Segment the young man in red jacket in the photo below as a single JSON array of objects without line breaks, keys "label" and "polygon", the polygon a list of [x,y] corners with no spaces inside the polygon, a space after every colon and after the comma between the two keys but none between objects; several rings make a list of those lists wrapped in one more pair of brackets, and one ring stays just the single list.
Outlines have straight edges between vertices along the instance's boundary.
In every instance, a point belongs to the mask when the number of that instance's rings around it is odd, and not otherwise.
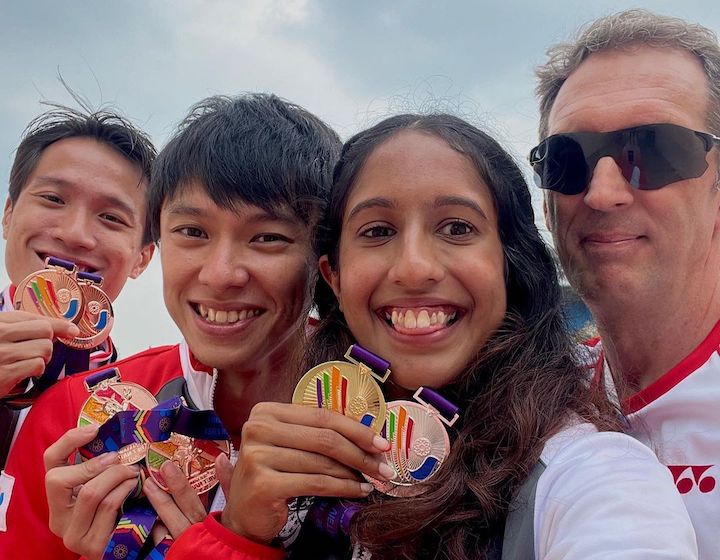
[{"label": "young man in red jacket", "polygon": [[[333,166],[341,146],[336,134],[311,114],[270,94],[212,98],[197,104],[155,162],[148,206],[154,238],[160,240],[166,307],[185,338],[181,344],[153,349],[115,363],[123,381],[142,385],[155,395],[182,394],[191,407],[215,410],[235,444],[253,404],[267,400],[288,401],[299,373],[290,365],[306,334],[309,294],[317,268],[311,252],[311,236],[331,184]],[[60,558],[99,558],[113,532],[120,506],[136,482],[137,468],[118,464],[117,455],[111,453],[78,465],[66,465],[68,453],[93,438],[94,430],[74,429],[81,408],[88,395],[83,374],[64,380],[45,394],[34,407],[9,459],[8,473],[16,478],[7,513],[7,532],[0,534],[0,555],[3,559],[45,557]],[[173,504],[160,503],[170,497],[148,482],[145,489],[172,534],[207,515],[195,496],[176,495]],[[51,470],[48,479],[50,510],[43,492],[46,467]],[[58,443],[47,451],[43,466],[43,451],[66,433]],[[175,471],[166,473],[171,486]],[[52,411],[53,423],[44,419]]]}]

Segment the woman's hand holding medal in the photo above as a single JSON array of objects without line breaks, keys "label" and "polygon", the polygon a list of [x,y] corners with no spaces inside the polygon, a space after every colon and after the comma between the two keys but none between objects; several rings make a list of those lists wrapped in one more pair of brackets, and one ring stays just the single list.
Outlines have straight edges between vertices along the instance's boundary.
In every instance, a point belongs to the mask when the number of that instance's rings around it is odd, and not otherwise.
[{"label": "woman's hand holding medal", "polygon": [[231,530],[256,542],[269,543],[277,536],[287,521],[288,513],[288,501],[299,496],[326,496],[350,498],[363,498],[373,489],[372,485],[362,479],[358,473],[385,480],[392,478],[395,473],[385,464],[380,455],[389,449],[389,443],[374,431],[356,420],[332,411],[294,404],[260,403],[254,407],[243,428],[239,459],[234,471],[227,505],[222,515],[222,523]]}]

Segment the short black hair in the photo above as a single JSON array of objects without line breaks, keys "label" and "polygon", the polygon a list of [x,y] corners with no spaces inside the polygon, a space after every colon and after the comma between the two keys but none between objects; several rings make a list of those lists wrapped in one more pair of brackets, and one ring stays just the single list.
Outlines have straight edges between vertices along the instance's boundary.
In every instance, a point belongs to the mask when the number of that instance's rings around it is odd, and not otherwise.
[{"label": "short black hair", "polygon": [[[152,164],[156,156],[156,151],[150,138],[126,118],[108,108],[95,111],[73,109],[59,105],[53,105],[52,109],[40,115],[31,121],[26,128],[15,154],[10,174],[9,185],[9,197],[14,205],[17,201],[30,176],[37,166],[43,151],[55,142],[68,138],[90,138],[109,146],[141,170],[144,178],[149,182]],[[149,223],[147,221],[143,233],[143,246],[151,241]]]},{"label": "short black hair", "polygon": [[312,225],[319,219],[332,183],[332,170],[341,148],[341,142],[336,133],[318,118],[298,106],[271,94],[248,93],[236,96],[215,96],[207,98],[192,107],[188,115],[180,124],[176,133],[160,153],[153,168],[151,187],[148,192],[150,217],[153,239],[159,240],[160,211],[165,201],[174,197],[193,181],[201,182],[213,202],[222,208],[233,209],[239,204],[254,205],[271,212],[286,206],[305,224]]}]

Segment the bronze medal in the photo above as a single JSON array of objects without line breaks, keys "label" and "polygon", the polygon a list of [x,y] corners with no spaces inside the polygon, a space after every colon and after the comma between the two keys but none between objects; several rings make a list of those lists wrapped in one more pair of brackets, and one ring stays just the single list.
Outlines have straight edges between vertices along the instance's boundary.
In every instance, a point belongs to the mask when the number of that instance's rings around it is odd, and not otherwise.
[{"label": "bronze medal", "polygon": [[29,312],[51,318],[61,318],[73,322],[81,312],[83,299],[80,287],[70,271],[61,267],[48,266],[48,268],[32,273],[19,283],[15,292],[13,301],[15,309]]},{"label": "bronze medal", "polygon": [[76,321],[81,333],[75,338],[59,338],[59,340],[68,346],[74,348],[87,350],[96,347],[106,340],[112,328],[114,320],[113,308],[109,298],[100,288],[102,280],[99,276],[89,280],[90,275],[78,273],[78,283],[83,297],[82,312]]},{"label": "bronze medal", "polygon": [[[118,375],[104,379],[92,387],[88,387],[92,392],[81,408],[78,423],[78,428],[90,424],[102,425],[111,417],[118,412],[126,410],[148,410],[154,408],[158,403],[154,396],[145,388],[134,383],[121,382]],[[133,464],[145,458],[147,443],[134,443],[119,449],[120,461],[124,464]]]},{"label": "bronze medal", "polygon": [[160,487],[169,492],[169,490],[160,471],[161,466],[167,461],[173,461],[180,469],[187,479],[190,485],[199,495],[208,492],[218,483],[215,466],[215,461],[220,454],[230,455],[230,444],[228,440],[203,440],[173,432],[167,441],[149,443],[147,450],[146,463],[150,474]]},{"label": "bronze medal", "polygon": [[[391,448],[383,454],[385,462],[394,468],[397,475],[392,481],[381,481],[365,476],[379,492],[398,497],[412,497],[423,493],[426,489],[421,484],[435,475],[442,465],[450,450],[450,442],[446,426],[452,426],[457,419],[457,408],[434,392],[421,387],[413,396],[418,402],[402,400],[392,401],[387,404],[387,415],[382,434],[391,443]],[[423,395],[443,410],[442,412],[422,400]]]},{"label": "bronze medal", "polygon": [[332,410],[359,421],[379,433],[385,417],[386,403],[380,387],[373,378],[375,374],[366,364],[358,362],[330,361],[318,365],[310,369],[299,381],[294,391],[292,403]]}]

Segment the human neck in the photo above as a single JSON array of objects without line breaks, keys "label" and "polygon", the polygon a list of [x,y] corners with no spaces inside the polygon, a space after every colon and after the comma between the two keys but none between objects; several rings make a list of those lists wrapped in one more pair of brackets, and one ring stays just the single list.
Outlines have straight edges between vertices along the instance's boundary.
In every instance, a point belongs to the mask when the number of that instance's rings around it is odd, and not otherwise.
[{"label": "human neck", "polygon": [[604,356],[622,392],[621,397],[625,398],[655,382],[694,350],[707,336],[720,319],[720,294],[716,286],[705,298],[689,298],[684,294],[667,299],[651,298],[631,300],[620,302],[587,303],[596,321],[603,344]]},{"label": "human neck", "polygon": [[294,367],[292,360],[295,345],[289,344],[278,350],[266,359],[254,364],[252,368],[224,369],[218,371],[218,379],[214,396],[214,408],[229,433],[235,445],[239,444],[242,428],[252,409],[257,403],[270,401],[281,402],[290,402],[293,390],[301,372],[291,371]]}]

